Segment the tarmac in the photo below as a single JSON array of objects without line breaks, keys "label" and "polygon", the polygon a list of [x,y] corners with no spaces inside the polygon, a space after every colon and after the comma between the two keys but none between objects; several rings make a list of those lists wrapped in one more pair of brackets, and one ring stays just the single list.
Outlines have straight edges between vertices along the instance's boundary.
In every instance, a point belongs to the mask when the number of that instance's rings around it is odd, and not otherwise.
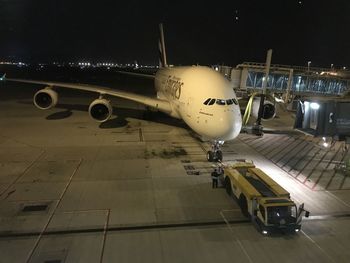
[{"label": "tarmac", "polygon": [[[322,148],[319,139],[302,134],[268,133],[261,137],[243,133],[235,140],[225,143],[223,148],[224,162],[240,159],[249,159],[291,193],[291,198],[299,204],[304,203],[311,216],[303,221],[302,231],[291,235],[263,236],[242,214],[235,200],[228,196],[223,188],[212,189],[210,174],[213,168],[206,160],[206,153],[210,143],[199,140],[183,122],[158,113],[147,114],[143,106],[120,99],[113,99],[116,115],[104,125],[94,122],[87,113],[88,105],[96,96],[90,94],[72,93],[63,93],[56,108],[46,111],[36,109],[32,104],[32,96],[37,88],[29,85],[1,84],[0,99],[0,262],[215,262],[350,262],[350,177],[335,168],[349,155],[343,151],[341,142],[334,143],[330,148]],[[275,125],[283,127],[283,115]]]}]

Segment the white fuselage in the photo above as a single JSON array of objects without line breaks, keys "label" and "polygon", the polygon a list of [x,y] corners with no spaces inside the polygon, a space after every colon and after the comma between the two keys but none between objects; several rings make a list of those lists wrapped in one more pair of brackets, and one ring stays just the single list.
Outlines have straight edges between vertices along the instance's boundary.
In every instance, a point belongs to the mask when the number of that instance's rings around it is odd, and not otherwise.
[{"label": "white fuselage", "polygon": [[158,98],[169,101],[172,107],[171,116],[181,119],[192,129],[197,133],[211,140],[221,141],[232,140],[241,132],[242,120],[240,110],[235,93],[230,82],[219,73],[208,67],[198,66],[191,66],[187,67],[169,67],[160,69],[156,74],[155,79],[155,86]]}]

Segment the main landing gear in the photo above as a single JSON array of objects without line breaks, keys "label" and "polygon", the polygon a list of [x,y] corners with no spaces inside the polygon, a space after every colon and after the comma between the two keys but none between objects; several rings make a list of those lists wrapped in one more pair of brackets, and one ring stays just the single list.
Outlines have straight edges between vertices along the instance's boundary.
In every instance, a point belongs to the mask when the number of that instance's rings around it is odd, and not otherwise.
[{"label": "main landing gear", "polygon": [[212,147],[212,150],[207,152],[207,160],[210,162],[221,162],[223,158],[223,155],[221,149],[220,151],[220,147],[224,142],[222,141],[214,141],[211,147]]}]

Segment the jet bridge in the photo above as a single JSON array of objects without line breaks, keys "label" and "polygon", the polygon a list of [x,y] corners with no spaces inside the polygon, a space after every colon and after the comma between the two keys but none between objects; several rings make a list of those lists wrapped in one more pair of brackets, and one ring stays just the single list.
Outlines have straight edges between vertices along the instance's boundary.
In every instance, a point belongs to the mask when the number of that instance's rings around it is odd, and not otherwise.
[{"label": "jet bridge", "polygon": [[[270,71],[267,83],[267,89],[271,92],[277,94],[281,94],[284,101],[293,103],[288,104],[288,109],[296,110],[296,117],[294,127],[307,133],[317,136],[324,136],[342,140],[350,138],[350,119],[348,113],[350,109],[350,71],[311,67],[301,67],[275,64],[270,66]],[[265,63],[260,63],[245,62],[238,65],[234,68],[219,66],[214,68],[228,77],[231,81],[238,97],[245,97],[254,92],[262,89],[265,76]]]},{"label": "jet bridge", "polygon": [[[303,96],[304,95],[312,94],[325,95],[335,95],[340,96],[350,89],[350,71],[346,70],[339,70],[311,67],[303,67],[273,64],[275,65],[271,65],[270,72],[267,82],[267,89],[276,93],[284,93],[288,98],[290,94]],[[265,63],[244,62],[233,68],[222,66],[216,66],[215,68],[229,78],[237,91],[249,91],[262,89],[264,77]]]}]

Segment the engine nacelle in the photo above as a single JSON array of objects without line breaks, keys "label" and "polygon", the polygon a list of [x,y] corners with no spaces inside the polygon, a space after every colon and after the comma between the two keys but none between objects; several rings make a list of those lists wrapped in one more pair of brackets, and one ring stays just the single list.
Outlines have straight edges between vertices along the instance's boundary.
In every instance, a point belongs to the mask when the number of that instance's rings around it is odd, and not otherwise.
[{"label": "engine nacelle", "polygon": [[56,105],[58,101],[58,96],[57,92],[52,89],[48,87],[49,88],[42,89],[35,93],[33,100],[35,106],[40,109],[44,110],[49,109],[55,106],[57,106]]},{"label": "engine nacelle", "polygon": [[[273,102],[270,101],[265,99],[264,101],[263,110],[263,114],[262,119],[264,120],[268,120],[274,118],[276,114],[276,108]],[[260,104],[260,97],[257,97],[253,99],[252,111],[251,115],[256,118],[258,117],[258,115]]]},{"label": "engine nacelle", "polygon": [[104,122],[110,119],[111,115],[112,115],[113,109],[109,101],[105,99],[96,99],[90,104],[89,109],[89,113],[91,117],[95,120],[99,122]]}]

